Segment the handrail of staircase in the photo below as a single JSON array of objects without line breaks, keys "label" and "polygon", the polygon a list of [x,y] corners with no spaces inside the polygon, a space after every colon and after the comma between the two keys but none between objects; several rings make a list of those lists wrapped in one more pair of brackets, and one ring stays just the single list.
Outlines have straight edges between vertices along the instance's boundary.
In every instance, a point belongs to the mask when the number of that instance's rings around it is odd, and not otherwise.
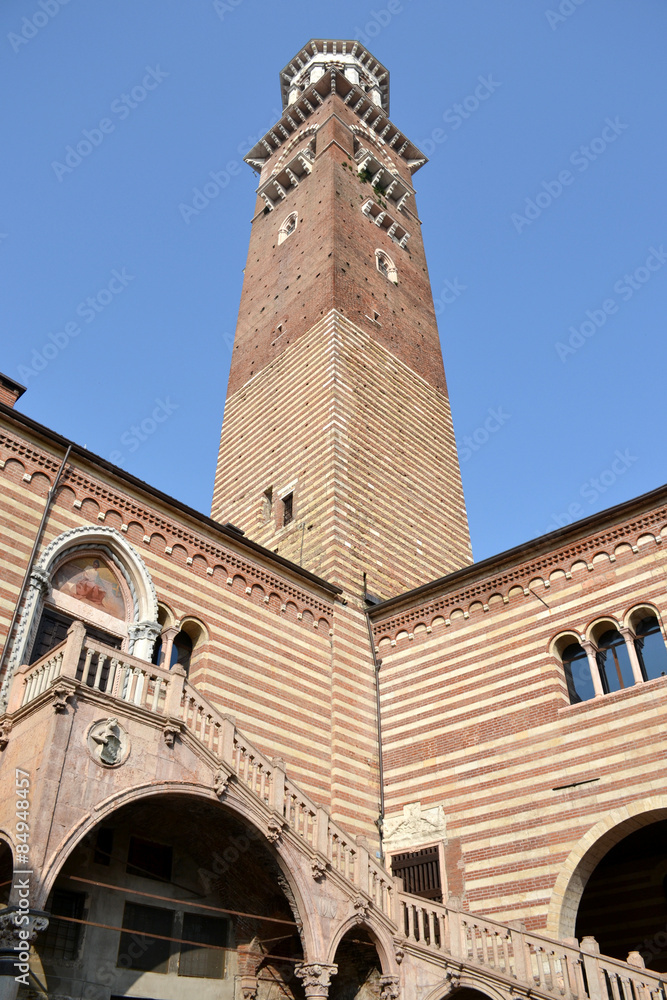
[{"label": "handrail of staircase", "polygon": [[329,867],[353,883],[360,893],[360,908],[372,901],[395,923],[395,899],[400,883],[370,854],[364,838],[351,836],[331,820],[328,810],[312,801],[287,775],[284,762],[279,759],[269,759],[238,730],[233,719],[216,708],[192,685],[181,667],[166,670],[93,640],[87,636],[83,622],[73,622],[66,640],[32,664],[21,666],[16,672],[10,693],[8,715],[38,699],[46,690],[66,681],[78,683],[80,691],[90,690],[149,711],[180,724],[233,772],[239,782],[261,799],[274,816],[276,834],[286,824],[313,852],[313,876],[318,877]]},{"label": "handrail of staircase", "polygon": [[328,809],[313,802],[287,775],[284,761],[264,755],[237,729],[234,720],[217,709],[190,683],[181,667],[163,669],[86,637],[84,623],[74,622],[66,640],[33,664],[21,666],[14,676],[8,707],[10,715],[39,698],[45,691],[65,681],[74,682],[83,693],[86,688],[168,719],[188,731],[236,776],[236,780],[260,799],[273,816],[276,837],[284,825],[310,847],[314,876],[319,877],[329,866],[353,884],[360,894],[355,904],[362,913],[371,900],[398,927],[406,945],[425,949],[463,967],[487,970],[550,997],[578,1000],[667,1000],[667,991],[660,975],[644,968],[640,954],[631,952],[627,963],[601,955],[594,938],[584,938],[579,946],[562,943],[489,918],[468,914],[455,905],[445,905],[402,891],[400,879],[394,879],[370,853],[365,838],[350,836],[330,818]]},{"label": "handrail of staircase", "polygon": [[660,974],[644,968],[643,960],[637,952],[630,953],[627,962],[601,955],[595,938],[583,938],[579,946],[557,941],[493,919],[470,914],[455,906],[441,904],[401,891],[398,895],[399,916],[398,922],[407,944],[438,952],[463,966],[483,969],[549,996],[595,1000],[666,1000],[665,984]]}]

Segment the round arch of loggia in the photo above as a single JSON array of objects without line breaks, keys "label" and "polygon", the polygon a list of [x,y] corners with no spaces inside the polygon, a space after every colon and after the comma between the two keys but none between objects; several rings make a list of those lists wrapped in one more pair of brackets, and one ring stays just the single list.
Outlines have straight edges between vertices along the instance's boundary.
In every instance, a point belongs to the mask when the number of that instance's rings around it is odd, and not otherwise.
[{"label": "round arch of loggia", "polygon": [[372,914],[360,921],[356,916],[351,916],[338,927],[330,942],[328,950],[327,964],[335,964],[335,957],[342,940],[349,931],[363,926],[372,936],[379,957],[383,975],[392,976],[399,976],[400,972],[394,951],[393,940],[380,923],[376,921]]},{"label": "round arch of loggia", "polygon": [[276,860],[292,892],[303,929],[304,962],[321,960],[322,943],[320,939],[319,922],[311,919],[311,912],[305,901],[308,897],[310,870],[310,863],[299,866],[297,853],[292,846],[282,841],[271,845],[257,824],[257,818],[231,790],[227,792],[223,804],[210,787],[192,782],[167,781],[157,785],[146,783],[112,795],[79,821],[66,835],[45,862],[40,887],[34,898],[33,906],[38,909],[44,906],[54,884],[67,860],[91,831],[123,807],[163,796],[178,796],[202,799],[234,814],[258,834],[258,838],[270,853],[273,847]]},{"label": "round arch of loggia", "polygon": [[607,816],[590,828],[573,849],[562,867],[555,883],[548,913],[546,931],[547,936],[562,939],[574,937],[578,909],[587,883],[597,865],[610,849],[630,834],[642,827],[667,818],[667,796],[653,796],[609,812]]},{"label": "round arch of loggia", "polygon": [[491,1000],[512,1000],[511,985],[504,992],[499,985],[489,983],[487,977],[482,975],[478,976],[471,970],[465,969],[460,974],[454,987],[450,979],[446,979],[424,996],[424,1000],[456,1000],[459,993],[465,990],[472,990],[480,995],[480,1000],[484,998]]}]

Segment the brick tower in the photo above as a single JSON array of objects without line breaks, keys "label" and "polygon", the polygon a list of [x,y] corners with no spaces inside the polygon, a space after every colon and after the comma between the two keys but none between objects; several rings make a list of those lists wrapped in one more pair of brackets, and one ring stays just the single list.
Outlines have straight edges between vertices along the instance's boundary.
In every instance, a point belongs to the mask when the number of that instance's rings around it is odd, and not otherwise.
[{"label": "brick tower", "polygon": [[213,517],[240,526],[250,538],[357,594],[366,573],[368,590],[384,599],[453,571],[471,562],[470,542],[440,345],[411,177],[426,158],[389,119],[389,73],[358,41],[311,40],[280,73],[284,115],[245,158],[260,176],[227,393],[213,501]]}]

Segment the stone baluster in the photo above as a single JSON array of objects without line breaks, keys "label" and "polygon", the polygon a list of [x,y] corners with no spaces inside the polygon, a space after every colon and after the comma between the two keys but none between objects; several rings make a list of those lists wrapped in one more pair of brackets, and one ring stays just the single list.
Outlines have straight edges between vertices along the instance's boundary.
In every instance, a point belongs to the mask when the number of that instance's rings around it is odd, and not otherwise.
[{"label": "stone baluster", "polygon": [[337,973],[338,969],[337,965],[313,963],[305,963],[296,967],[295,974],[302,982],[306,998],[310,1000],[328,1000],[331,977]]}]

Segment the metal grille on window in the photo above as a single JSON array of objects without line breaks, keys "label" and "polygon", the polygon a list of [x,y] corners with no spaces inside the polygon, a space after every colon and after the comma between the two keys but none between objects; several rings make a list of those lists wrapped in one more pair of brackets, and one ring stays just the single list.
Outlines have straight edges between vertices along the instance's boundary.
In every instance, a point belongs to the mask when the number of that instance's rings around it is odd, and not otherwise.
[{"label": "metal grille on window", "polygon": [[414,851],[392,855],[392,874],[403,879],[405,891],[411,894],[442,902],[442,889],[439,852],[437,847],[429,847]]},{"label": "metal grille on window", "polygon": [[[174,911],[126,902],[124,910],[122,925],[124,929],[121,934],[116,965],[122,968],[167,974],[170,954]],[[159,935],[154,939],[151,934]]]},{"label": "metal grille on window", "polygon": [[[39,952],[42,959],[73,960],[77,958],[83,925],[77,922],[83,919],[86,894],[56,888],[47,907],[51,914],[48,927],[39,943]],[[57,919],[62,917],[70,919]]]},{"label": "metal grille on window", "polygon": [[224,949],[227,943],[227,922],[223,919],[185,912],[183,922],[182,942],[180,947],[179,976],[207,978],[222,978],[224,974]]}]

